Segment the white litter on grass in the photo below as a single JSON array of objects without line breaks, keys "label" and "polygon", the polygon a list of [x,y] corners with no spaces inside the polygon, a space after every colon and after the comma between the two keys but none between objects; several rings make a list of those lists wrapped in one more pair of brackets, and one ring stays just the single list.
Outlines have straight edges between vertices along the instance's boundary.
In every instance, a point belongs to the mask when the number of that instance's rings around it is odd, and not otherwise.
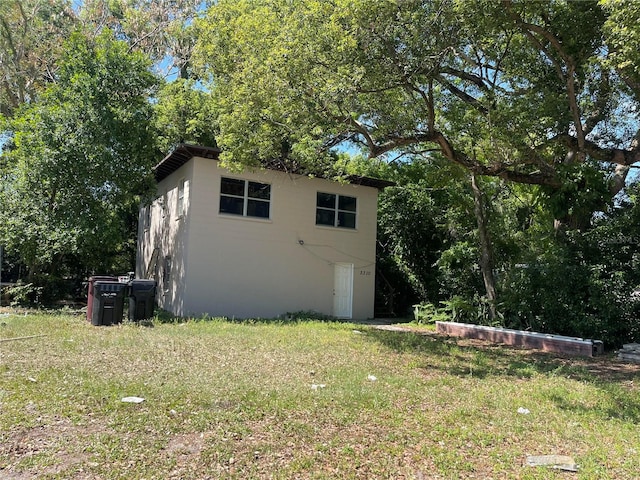
[{"label": "white litter on grass", "polygon": [[367,379],[372,382],[373,382],[377,381],[377,377],[373,375],[368,375]]},{"label": "white litter on grass", "polygon": [[322,389],[326,387],[326,384],[312,384],[311,386],[312,390],[315,390]]},{"label": "white litter on grass", "polygon": [[572,457],[564,455],[549,455],[531,456],[531,455],[527,457],[526,462],[528,466],[537,467],[548,467],[559,470],[573,472],[577,472],[579,467]]},{"label": "white litter on grass", "polygon": [[121,402],[126,403],[134,403],[138,404],[144,402],[145,399],[140,397],[132,396],[128,397],[125,397],[121,399]]},{"label": "white litter on grass", "polygon": [[526,415],[530,414],[530,410],[527,409],[522,407],[519,407],[517,411],[517,413],[521,414]]},{"label": "white litter on grass", "polygon": [[363,333],[359,330],[352,330],[352,333],[357,334],[361,334]]},{"label": "white litter on grass", "polygon": [[27,380],[31,382],[36,383],[37,381],[36,379],[32,377],[28,377]]}]

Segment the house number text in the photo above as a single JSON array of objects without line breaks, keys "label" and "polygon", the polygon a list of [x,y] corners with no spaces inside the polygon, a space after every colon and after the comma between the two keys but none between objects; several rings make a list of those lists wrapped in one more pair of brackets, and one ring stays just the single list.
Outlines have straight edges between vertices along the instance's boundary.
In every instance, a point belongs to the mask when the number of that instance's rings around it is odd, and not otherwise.
[{"label": "house number text", "polygon": [[360,270],[360,275],[363,276],[370,276],[372,272],[369,270]]}]

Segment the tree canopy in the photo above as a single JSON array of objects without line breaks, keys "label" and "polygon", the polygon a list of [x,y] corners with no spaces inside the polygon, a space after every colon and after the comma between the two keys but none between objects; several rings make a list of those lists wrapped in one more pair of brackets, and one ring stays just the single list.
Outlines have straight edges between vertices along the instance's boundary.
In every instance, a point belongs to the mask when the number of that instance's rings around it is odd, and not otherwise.
[{"label": "tree canopy", "polygon": [[74,28],[74,15],[69,1],[48,2],[36,1],[7,0],[0,3],[0,115],[10,116],[15,109],[24,103],[34,100],[40,90],[54,80],[57,60],[64,40]]},{"label": "tree canopy", "polygon": [[112,30],[119,39],[127,42],[130,48],[143,52],[152,60],[155,69],[165,75],[176,74],[183,78],[189,77],[191,51],[195,40],[190,26],[193,20],[206,3],[201,0],[84,0],[79,11],[79,22],[83,24],[87,30],[99,33],[104,27]]},{"label": "tree canopy", "polygon": [[[640,160],[640,147],[637,143],[637,52],[627,41],[631,29],[627,13],[638,9],[619,2],[444,0],[389,2],[335,0],[330,2],[270,0],[246,1],[220,0],[198,25],[197,63],[210,78],[220,111],[219,140],[227,160],[250,163],[257,158],[285,156],[312,163],[320,153],[342,144],[359,145],[370,158],[434,151],[478,175],[493,176],[516,182],[549,186],[554,192],[569,182],[586,182],[582,170],[599,170],[608,198],[622,190],[631,165]],[[566,197],[565,215],[575,199]]]},{"label": "tree canopy", "polygon": [[61,267],[63,258],[74,258],[85,266],[101,267],[122,248],[122,239],[129,237],[122,213],[137,209],[140,199],[151,185],[150,171],[154,157],[154,139],[149,125],[152,109],[148,99],[158,82],[149,69],[150,63],[143,55],[130,51],[126,43],[114,39],[110,31],[106,30],[93,40],[75,32],[64,45],[64,51],[54,83],[45,88],[37,102],[22,105],[8,124],[12,137],[12,145],[2,158],[0,198],[0,233],[8,249],[19,252],[28,267],[30,279],[45,269],[51,274]]},{"label": "tree canopy", "polygon": [[[73,3],[69,0],[10,0],[0,3],[0,211],[0,245],[6,246],[2,269],[10,263],[11,276],[41,285],[53,278],[82,278],[94,271],[130,271],[135,253],[137,208],[154,191],[151,167],[179,141],[215,143],[215,124],[207,94],[191,78],[190,58],[194,40],[190,23],[204,6],[203,1],[91,0]],[[167,83],[162,82],[157,73],[180,79]]]}]

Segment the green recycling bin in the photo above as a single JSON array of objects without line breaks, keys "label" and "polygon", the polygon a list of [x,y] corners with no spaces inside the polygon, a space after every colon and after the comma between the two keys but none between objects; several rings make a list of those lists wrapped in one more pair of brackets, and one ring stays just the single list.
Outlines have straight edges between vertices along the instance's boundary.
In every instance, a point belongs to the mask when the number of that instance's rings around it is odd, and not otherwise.
[{"label": "green recycling bin", "polygon": [[95,281],[93,284],[93,297],[91,305],[91,323],[96,326],[117,324],[122,322],[123,316],[125,294],[127,289],[127,284],[114,281],[108,281]]},{"label": "green recycling bin", "polygon": [[153,280],[135,279],[128,282],[129,300],[129,306],[128,317],[130,321],[137,321],[153,317],[156,291],[156,282]]}]

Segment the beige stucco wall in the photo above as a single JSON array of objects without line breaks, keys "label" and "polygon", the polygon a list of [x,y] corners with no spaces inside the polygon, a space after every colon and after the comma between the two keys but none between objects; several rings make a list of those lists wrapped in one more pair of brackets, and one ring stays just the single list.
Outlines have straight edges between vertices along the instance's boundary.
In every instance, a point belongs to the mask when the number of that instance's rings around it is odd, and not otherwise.
[{"label": "beige stucco wall", "polygon": [[[138,224],[138,237],[136,271],[136,277],[155,279],[158,283],[156,300],[159,307],[175,313],[183,311],[185,289],[187,248],[189,235],[189,226],[190,194],[193,172],[193,164],[189,162],[158,184],[156,199],[149,205],[141,209]],[[178,183],[184,179],[184,215],[178,215],[177,209],[178,195]]]},{"label": "beige stucco wall", "polygon": [[[139,250],[139,273],[150,260],[153,248],[159,247],[165,255],[171,255],[173,263],[170,285],[160,285],[160,305],[178,315],[187,316],[205,314],[240,318],[257,317],[275,317],[289,312],[312,310],[333,316],[334,267],[336,263],[353,264],[353,299],[352,318],[372,318],[374,313],[376,220],[377,192],[375,188],[345,184],[268,170],[238,173],[225,171],[213,160],[196,157],[159,184],[159,194],[167,193],[168,203],[174,206],[179,178],[185,178],[188,186],[184,195],[188,213],[180,221],[173,218],[173,209],[168,221],[156,218],[162,211],[157,204],[152,209],[152,223],[148,237],[143,230]],[[271,218],[267,220],[219,214],[220,176],[258,181],[271,184]],[[357,230],[315,226],[316,195],[319,191],[357,197]]]}]

